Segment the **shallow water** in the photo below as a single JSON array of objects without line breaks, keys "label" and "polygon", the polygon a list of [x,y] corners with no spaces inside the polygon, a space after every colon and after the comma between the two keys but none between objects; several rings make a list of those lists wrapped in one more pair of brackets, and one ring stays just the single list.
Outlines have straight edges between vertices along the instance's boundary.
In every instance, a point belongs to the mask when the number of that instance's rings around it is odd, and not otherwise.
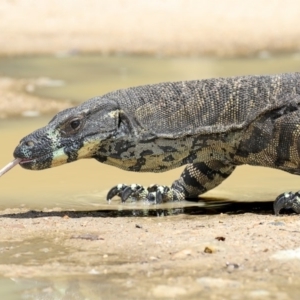
[{"label": "shallow water", "polygon": [[[249,74],[275,73],[299,70],[300,64],[299,55],[262,59],[256,58],[245,60],[220,60],[193,58],[172,58],[80,56],[60,58],[52,57],[4,58],[0,59],[0,75],[24,78],[33,78],[48,77],[60,81],[52,86],[40,86],[34,92],[39,95],[73,100],[79,102],[90,97],[104,93],[114,89],[143,84],[163,81],[192,79],[208,77]],[[114,199],[110,205],[105,200],[106,193],[116,183],[139,183],[147,186],[152,183],[170,184],[180,175],[182,168],[159,174],[131,173],[101,164],[93,160],[83,160],[71,164],[43,171],[27,171],[18,166],[3,176],[0,181],[0,211],[11,207],[45,212],[44,217],[50,217],[53,211],[73,211],[77,212],[100,211],[105,216],[159,216],[173,214],[200,214],[199,208],[203,203],[183,203],[166,205],[162,207],[149,206],[143,207],[131,203],[120,205],[118,198]],[[6,299],[98,299],[99,294],[120,297],[129,297],[123,293],[123,288],[131,282],[125,275],[118,274],[118,279],[113,276],[78,274],[78,276],[70,275],[63,275],[54,279],[43,274],[32,278],[25,278],[21,275],[11,278],[0,278],[0,290]],[[279,171],[255,167],[244,166],[238,168],[222,185],[206,194],[205,197],[225,201],[272,201],[281,192],[299,189],[300,181],[298,177]],[[51,259],[58,262],[60,255],[67,255],[69,248],[59,247],[50,240],[28,239],[24,245],[24,240],[12,242],[0,240],[0,249],[16,249],[16,253],[12,252],[7,256],[1,253],[0,265],[4,263],[16,265],[21,264],[39,266]],[[44,125],[50,120],[51,116],[44,117],[0,120],[1,149],[0,168],[12,160],[13,150],[23,136]],[[40,249],[51,249],[51,253],[41,252]],[[148,289],[147,284],[140,288]],[[18,257],[19,252],[26,254]],[[155,277],[151,283],[156,283]],[[148,209],[153,211],[150,215]],[[100,259],[99,264],[103,263]]]}]

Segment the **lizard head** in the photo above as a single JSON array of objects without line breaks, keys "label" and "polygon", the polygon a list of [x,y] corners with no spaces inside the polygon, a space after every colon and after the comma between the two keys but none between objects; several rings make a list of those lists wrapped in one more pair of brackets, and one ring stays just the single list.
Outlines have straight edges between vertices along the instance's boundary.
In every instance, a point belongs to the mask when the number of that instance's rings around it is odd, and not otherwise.
[{"label": "lizard head", "polygon": [[83,158],[91,158],[97,151],[101,142],[115,136],[120,128],[121,124],[119,117],[119,110],[116,102],[106,99],[101,99],[98,97],[90,100],[76,107],[67,109],[58,113],[49,123],[48,125],[35,131],[22,139],[14,152],[14,157],[21,159],[20,164],[23,168],[35,170],[39,170],[57,166]]}]

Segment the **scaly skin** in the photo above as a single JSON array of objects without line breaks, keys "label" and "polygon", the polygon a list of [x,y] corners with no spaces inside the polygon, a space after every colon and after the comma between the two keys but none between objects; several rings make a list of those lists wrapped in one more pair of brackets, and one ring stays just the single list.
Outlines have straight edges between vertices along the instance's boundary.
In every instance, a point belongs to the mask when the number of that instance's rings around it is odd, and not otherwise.
[{"label": "scaly skin", "polygon": [[[300,174],[300,146],[299,142],[300,126],[300,72],[270,76],[251,76],[156,84],[115,91],[100,97],[95,97],[76,107],[62,111],[55,116],[46,127],[40,129],[23,138],[15,150],[14,157],[23,159],[20,164],[26,169],[39,170],[57,166],[84,158],[94,158],[100,162],[112,165],[128,171],[145,172],[163,172],[183,165],[187,165],[179,179],[173,182],[171,187],[155,185],[147,189],[138,185],[118,185],[112,188],[108,194],[108,200],[118,194],[124,202],[130,197],[139,200],[143,199],[156,203],[194,198],[218,185],[231,174],[237,165],[246,164],[276,168],[295,174]],[[300,213],[300,201],[299,193],[285,193],[278,197],[274,205],[275,213],[279,214],[281,208],[292,208],[295,212]]]}]

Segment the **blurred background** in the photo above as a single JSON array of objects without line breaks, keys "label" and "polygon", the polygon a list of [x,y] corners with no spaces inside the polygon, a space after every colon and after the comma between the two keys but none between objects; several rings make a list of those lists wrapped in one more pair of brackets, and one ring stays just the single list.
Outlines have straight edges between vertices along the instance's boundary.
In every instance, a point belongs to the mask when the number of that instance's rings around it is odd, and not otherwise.
[{"label": "blurred background", "polygon": [[[297,71],[300,67],[300,1],[290,0],[207,0],[58,0],[46,1],[24,0],[1,0],[0,5],[0,124],[1,146],[0,165],[4,165],[11,160],[13,150],[23,136],[47,123],[56,112],[112,90],[144,84],[166,81],[187,80],[223,76],[254,74],[268,74]],[[2,206],[9,204],[38,206],[51,205],[73,207],[99,202],[99,194],[104,204],[106,191],[119,181],[137,182],[147,185],[155,182],[169,184],[180,175],[180,170],[155,175],[151,174],[145,175],[126,172],[89,161],[81,162],[56,169],[30,173],[18,167],[1,178]],[[257,172],[246,171],[242,177],[244,184],[254,184],[247,195],[245,185],[237,185],[234,180],[229,190],[225,185],[220,195],[231,199],[256,200],[273,199],[275,195],[288,187],[284,184],[276,186],[277,190],[265,188],[266,180],[257,182]],[[291,178],[282,176],[280,171],[278,179],[293,187]],[[271,185],[278,174],[274,172],[267,177]],[[11,189],[16,182],[19,189]],[[216,188],[214,196],[220,197]],[[242,193],[235,189],[243,189]],[[51,189],[51,193],[43,193]],[[243,176],[248,176],[246,181]]]},{"label": "blurred background", "polygon": [[299,36],[300,30],[298,25],[300,2],[295,0],[246,0],[242,1],[234,0],[154,0],[150,1],[144,0],[58,0],[46,1],[24,0],[2,0],[0,7],[1,46],[0,53],[5,54],[28,54],[80,52],[152,54],[157,55],[193,55],[242,56],[259,54],[264,51],[277,52],[296,51],[300,45]]}]

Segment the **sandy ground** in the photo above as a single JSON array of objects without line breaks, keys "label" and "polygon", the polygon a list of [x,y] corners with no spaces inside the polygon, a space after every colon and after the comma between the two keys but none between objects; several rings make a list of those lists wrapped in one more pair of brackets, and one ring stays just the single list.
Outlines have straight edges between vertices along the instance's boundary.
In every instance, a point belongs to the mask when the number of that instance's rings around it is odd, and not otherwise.
[{"label": "sandy ground", "polygon": [[241,56],[274,52],[299,51],[300,47],[300,33],[299,20],[300,2],[296,0],[280,0],[276,1],[262,0],[213,0],[209,1],[203,0],[155,0],[151,1],[131,0],[114,0],[110,1],[102,0],[60,0],[46,1],[24,0],[3,0],[0,4],[0,55],[53,53],[62,54],[68,52],[139,53],[146,53],[162,55],[198,55]]},{"label": "sandy ground", "polygon": [[[194,216],[183,215],[164,217],[126,217],[112,218],[104,212],[83,212],[53,211],[43,212],[8,209],[0,212],[1,259],[0,273],[10,278],[55,278],[72,275],[80,279],[84,275],[93,274],[103,283],[113,285],[113,290],[108,295],[108,299],[115,299],[119,296],[128,299],[229,299],[298,299],[300,268],[299,228],[300,222],[298,216],[276,216],[247,213],[243,214],[225,214]],[[48,282],[47,289],[40,291],[39,297],[30,299],[98,299],[99,295],[105,296],[105,289],[100,292],[94,285],[89,288],[89,298],[84,283],[76,290],[70,282],[67,290],[72,290],[76,297],[54,298],[55,286]]]}]

